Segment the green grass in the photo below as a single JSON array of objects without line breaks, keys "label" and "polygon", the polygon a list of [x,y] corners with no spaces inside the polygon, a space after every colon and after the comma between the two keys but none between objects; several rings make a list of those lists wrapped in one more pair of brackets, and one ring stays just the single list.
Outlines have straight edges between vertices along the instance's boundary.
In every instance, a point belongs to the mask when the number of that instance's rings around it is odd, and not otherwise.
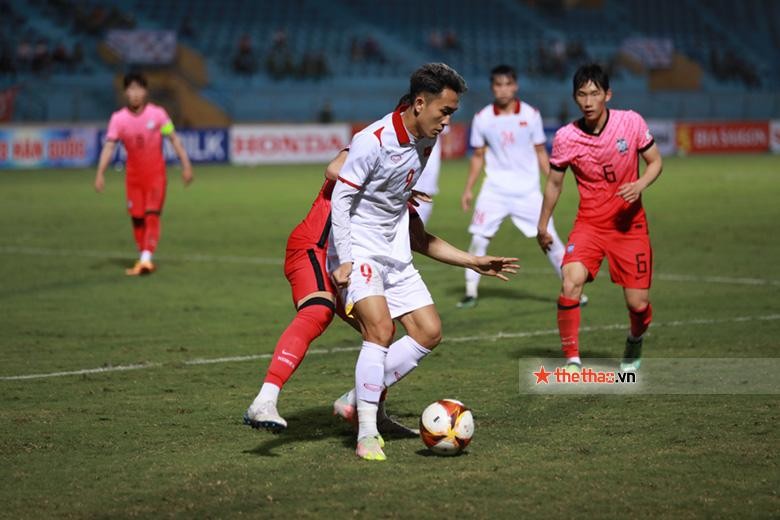
[{"label": "green grass", "polygon": [[[417,439],[389,441],[387,464],[364,463],[354,458],[352,432],[330,415],[330,402],[351,385],[356,351],[311,354],[283,392],[279,408],[291,427],[278,437],[244,427],[239,419],[260,385],[267,359],[189,366],[189,359],[268,354],[294,312],[280,265],[287,234],[303,216],[320,185],[322,167],[198,168],[196,183],[186,191],[172,175],[164,220],[158,274],[130,280],[122,272],[134,257],[129,221],[123,209],[123,179],[113,174],[103,196],[91,192],[92,171],[0,171],[0,377],[142,363],[155,365],[141,370],[23,380],[0,380],[0,517],[284,517],[612,517],[624,514],[671,517],[777,517],[780,513],[778,395],[539,396],[518,391],[518,358],[558,355],[556,334],[444,343],[391,393],[390,409],[409,424],[429,402],[446,396],[461,399],[474,409],[477,435],[465,455],[453,458],[432,457]],[[658,325],[646,343],[647,357],[777,357],[780,320],[724,321],[737,317],[754,318],[778,314],[778,160],[770,155],[667,159],[664,176],[645,195],[655,253],[654,317]],[[535,244],[506,223],[491,245],[491,253],[520,256],[524,271],[508,284],[483,280],[480,305],[469,312],[453,308],[463,289],[462,271],[417,260],[441,313],[445,338],[554,329],[558,282]],[[460,247],[468,247],[467,216],[457,208],[467,164],[446,163],[430,229]],[[584,327],[628,322],[620,292],[605,272],[587,290],[592,302],[583,312]],[[617,356],[622,352],[623,330],[597,330],[581,334],[583,356]],[[335,323],[313,349],[357,347],[360,339],[345,324]],[[576,190],[570,177],[555,217],[560,235],[567,235],[576,209]]]}]

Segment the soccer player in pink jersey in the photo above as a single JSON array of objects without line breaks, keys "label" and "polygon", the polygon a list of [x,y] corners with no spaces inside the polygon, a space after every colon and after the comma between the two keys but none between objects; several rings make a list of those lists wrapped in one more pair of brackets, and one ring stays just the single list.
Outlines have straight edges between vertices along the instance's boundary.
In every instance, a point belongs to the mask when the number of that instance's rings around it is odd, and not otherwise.
[{"label": "soccer player in pink jersey", "polygon": [[126,173],[126,189],[127,207],[132,220],[133,231],[140,257],[133,267],[126,270],[127,275],[135,276],[149,274],[156,269],[151,259],[160,238],[160,218],[166,194],[166,177],[162,143],[163,136],[169,138],[182,166],[182,176],[185,186],[193,181],[192,168],[187,153],[176,133],[171,119],[163,108],[148,102],[147,80],[141,73],[129,73],[123,79],[128,105],[113,114],[109,122],[106,140],[99,161],[94,186],[97,192],[103,192],[105,185],[105,172],[114,154],[117,142],[121,140],[127,152]]},{"label": "soccer player in pink jersey", "polygon": [[[585,283],[595,280],[604,256],[608,261],[611,280],[622,287],[629,314],[630,328],[620,369],[624,371],[636,371],[640,368],[643,337],[651,321],[652,313],[649,296],[652,277],[652,252],[645,213],[641,201],[641,193],[656,180],[662,171],[662,158],[644,119],[638,113],[628,110],[609,110],[606,105],[612,96],[607,75],[599,65],[591,64],[579,68],[573,77],[573,96],[584,117],[559,129],[554,138],[550,161],[551,171],[545,188],[543,204],[539,219],[537,240],[544,251],[548,250],[553,239],[548,230],[548,224],[561,192],[565,170],[571,166],[576,179],[580,197],[578,212],[567,243],[563,263],[563,281],[558,303],[558,325],[567,370],[578,370],[582,367],[579,353],[580,297]],[[646,164],[644,173],[639,176],[639,155]]]}]

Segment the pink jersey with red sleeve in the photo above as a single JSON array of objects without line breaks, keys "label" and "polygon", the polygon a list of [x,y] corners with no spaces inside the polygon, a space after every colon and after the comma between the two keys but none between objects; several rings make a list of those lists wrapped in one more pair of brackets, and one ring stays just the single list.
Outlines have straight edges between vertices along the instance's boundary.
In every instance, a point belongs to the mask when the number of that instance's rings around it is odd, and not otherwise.
[{"label": "pink jersey with red sleeve", "polygon": [[640,115],[632,111],[608,110],[606,123],[599,135],[589,133],[582,119],[571,123],[558,130],[555,135],[550,160],[551,168],[563,172],[570,166],[574,173],[580,195],[577,222],[605,229],[614,229],[625,232],[633,228],[646,231],[646,219],[640,198],[630,205],[616,194],[621,185],[635,181],[639,178],[639,154],[652,146],[654,141],[646,123]]},{"label": "pink jersey with red sleeve", "polygon": [[141,180],[165,175],[165,164],[162,147],[163,128],[170,124],[171,120],[164,109],[149,102],[139,113],[134,113],[126,107],[113,113],[109,123],[106,140],[121,141],[127,152],[127,159],[126,168],[128,181],[133,180]]}]

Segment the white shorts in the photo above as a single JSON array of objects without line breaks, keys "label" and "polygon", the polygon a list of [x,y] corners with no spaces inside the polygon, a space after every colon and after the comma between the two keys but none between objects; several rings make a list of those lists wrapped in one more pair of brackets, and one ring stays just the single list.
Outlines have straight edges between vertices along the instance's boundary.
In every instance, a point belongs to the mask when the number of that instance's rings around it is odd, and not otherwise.
[{"label": "white shorts", "polygon": [[[468,229],[470,233],[490,238],[494,237],[505,217],[511,217],[513,224],[527,237],[535,237],[537,233],[537,228],[543,200],[542,193],[534,191],[521,195],[508,195],[499,193],[488,187],[483,187],[477,199],[471,223]],[[551,219],[549,228],[555,229]]]},{"label": "white shorts", "polygon": [[349,284],[347,288],[341,292],[347,314],[351,314],[352,306],[357,302],[369,296],[384,296],[393,319],[420,308],[434,304],[431,295],[417,270],[412,263],[404,264],[386,263],[375,259],[355,258]]}]

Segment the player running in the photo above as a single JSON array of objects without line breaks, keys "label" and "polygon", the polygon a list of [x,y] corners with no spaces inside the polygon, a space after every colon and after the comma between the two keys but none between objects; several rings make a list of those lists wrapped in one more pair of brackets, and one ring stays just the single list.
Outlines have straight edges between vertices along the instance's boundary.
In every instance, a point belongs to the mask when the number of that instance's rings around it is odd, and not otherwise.
[{"label": "player running", "polygon": [[[353,312],[360,325],[363,343],[356,365],[356,404],[358,419],[357,456],[367,460],[385,460],[384,442],[377,429],[377,412],[381,394],[388,384],[400,379],[410,372],[441,341],[441,323],[430,294],[413,264],[409,240],[409,214],[407,203],[426,163],[438,136],[449,123],[452,115],[459,108],[459,97],[467,89],[463,78],[446,64],[426,64],[413,73],[410,79],[410,106],[393,112],[356,134],[332,197],[332,254],[329,263],[337,288],[344,291],[345,308]],[[393,343],[394,319],[398,319],[408,334]]]},{"label": "player running", "polygon": [[[472,235],[470,251],[476,255],[484,255],[492,238],[506,218],[510,217],[515,226],[527,237],[535,237],[538,218],[542,204],[540,184],[540,167],[546,177],[549,173],[549,160],[545,145],[546,138],[540,113],[537,109],[517,98],[518,87],[516,70],[507,65],[500,65],[491,70],[491,85],[494,101],[474,115],[471,127],[470,143],[474,150],[470,163],[469,173],[461,199],[462,209],[468,212],[473,200],[473,189],[484,167],[486,178],[478,196],[469,230]],[[465,294],[457,308],[471,308],[477,306],[480,277],[476,272],[465,270]],[[561,277],[561,263],[564,253],[564,247],[551,221],[549,231],[552,241],[546,254],[556,273]]]},{"label": "player running", "polygon": [[[657,179],[662,170],[662,158],[644,119],[633,111],[609,110],[606,106],[612,95],[607,74],[596,64],[579,67],[573,78],[573,96],[584,117],[561,128],[555,135],[550,163],[551,169],[545,189],[543,206],[539,217],[537,238],[542,249],[548,252],[554,239],[547,227],[561,192],[565,170],[571,167],[576,179],[580,197],[578,212],[566,248],[563,264],[563,281],[558,303],[558,325],[567,370],[580,370],[582,362],[579,353],[580,297],[585,283],[595,280],[604,256],[608,261],[611,280],[622,287],[629,312],[630,328],[620,369],[624,371],[636,371],[640,368],[643,336],[651,321],[652,311],[649,299],[649,290],[652,278],[652,252],[645,213],[641,201],[641,193]],[[646,163],[644,174],[639,176],[639,155]]]},{"label": "player running", "polygon": [[105,143],[99,161],[94,185],[96,192],[103,192],[105,185],[105,172],[114,154],[117,142],[121,140],[127,152],[126,175],[126,187],[127,207],[132,220],[133,231],[140,257],[133,267],[126,270],[127,275],[134,276],[150,274],[156,270],[152,258],[160,237],[160,218],[164,203],[167,185],[161,138],[168,137],[182,165],[182,178],[186,187],[193,181],[192,167],[186,151],[176,133],[171,119],[163,108],[147,101],[148,93],[146,77],[139,73],[128,73],[124,78],[124,87],[128,105],[120,110],[113,113],[109,123]]},{"label": "player running", "polygon": [[[284,268],[285,275],[290,284],[297,314],[278,340],[261,389],[243,417],[246,425],[278,432],[287,428],[287,421],[278,414],[277,407],[279,393],[301,363],[311,343],[327,329],[335,313],[359,331],[359,327],[354,319],[348,318],[336,296],[334,288],[325,268],[326,254],[330,229],[331,196],[337,176],[347,157],[347,151],[342,151],[326,168],[326,180],[306,217],[293,231],[288,238]],[[426,232],[420,218],[415,218],[416,213],[412,212],[409,223],[413,250],[442,262],[478,270],[481,274],[506,280],[505,273],[515,273],[515,258],[475,257]],[[382,433],[406,434],[415,432],[397,423],[387,416],[382,399],[378,408],[377,425]],[[338,400],[335,411],[349,421],[354,414],[354,401],[345,404]]]}]

